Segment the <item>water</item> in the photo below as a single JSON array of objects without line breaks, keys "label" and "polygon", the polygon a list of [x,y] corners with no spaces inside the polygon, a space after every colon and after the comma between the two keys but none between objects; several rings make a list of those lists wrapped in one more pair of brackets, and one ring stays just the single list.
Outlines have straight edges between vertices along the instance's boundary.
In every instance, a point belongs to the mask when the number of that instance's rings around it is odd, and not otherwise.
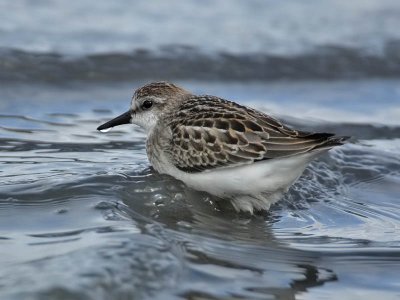
[{"label": "water", "polygon": [[[2,299],[51,299],[57,296],[62,299],[157,298],[188,298],[225,299],[231,297],[251,299],[280,298],[319,299],[325,295],[350,298],[361,295],[365,298],[383,295],[388,299],[399,294],[400,288],[397,275],[400,270],[399,237],[400,130],[395,113],[396,101],[382,109],[376,99],[399,99],[399,81],[360,81],[362,82],[301,83],[279,82],[253,85],[191,82],[179,83],[199,93],[208,90],[228,98],[238,98],[257,107],[280,107],[281,112],[288,112],[292,105],[296,108],[288,121],[306,128],[359,133],[355,142],[334,150],[312,164],[283,200],[268,213],[254,218],[238,215],[227,205],[221,208],[208,195],[191,191],[172,178],[159,175],[150,169],[145,154],[143,133],[135,127],[123,126],[106,133],[96,132],[96,126],[127,108],[131,91],[135,84],[40,86],[18,84],[2,87],[1,143],[0,262],[2,266],[0,276]],[[343,111],[349,112],[344,99],[359,99],[368,87],[375,92],[375,101],[365,101],[363,108],[371,122],[353,124],[344,114],[338,123],[320,121],[316,116],[328,120]],[[315,115],[310,126],[300,117],[299,107],[303,107],[304,115]],[[310,107],[297,103],[309,98]],[[371,125],[381,123],[385,118],[390,125]],[[336,112],[325,116],[324,111]]]},{"label": "water", "polygon": [[344,2],[340,0],[330,0],[323,3],[317,0],[310,0],[303,3],[291,0],[281,3],[271,0],[252,0],[245,4],[238,0],[228,0],[206,1],[200,5],[194,0],[190,0],[184,5],[178,0],[159,2],[121,0],[94,4],[90,1],[68,2],[58,0],[52,1],[42,0],[36,6],[25,0],[18,0],[11,3],[4,1],[0,4],[0,26],[2,30],[1,46],[15,48],[28,51],[66,53],[77,55],[97,53],[128,52],[139,49],[159,50],[172,45],[182,45],[199,48],[204,52],[255,53],[264,53],[292,55],[302,53],[316,47],[329,45],[347,48],[362,48],[371,53],[378,53],[384,50],[385,44],[400,39],[399,27],[400,6],[397,0],[377,0]]},{"label": "water", "polygon": [[93,4],[90,0],[76,2],[57,0],[50,1],[42,0],[37,4],[24,0],[12,1],[0,1],[0,56],[1,62],[0,79],[17,81],[62,82],[67,80],[104,81],[171,79],[233,80],[245,81],[284,78],[302,79],[380,77],[399,77],[400,51],[400,3],[396,0],[359,0],[353,1],[331,0],[322,2],[317,0],[297,1],[250,0],[245,2],[228,0],[206,1],[200,5],[196,0],[185,1],[184,5],[179,1],[139,1],[123,0]]},{"label": "water", "polygon": [[[0,298],[5,300],[36,299],[377,299],[398,299],[400,295],[400,159],[400,86],[397,48],[400,5],[395,1],[329,1],[324,6],[317,1],[279,3],[274,1],[216,2],[214,10],[196,6],[194,1],[172,3],[174,10],[162,3],[119,1],[94,5],[90,2],[41,1],[37,6],[26,0],[0,3],[0,139]],[[307,130],[328,131],[354,136],[351,143],[334,149],[311,164],[285,197],[267,213],[252,217],[235,213],[228,203],[217,203],[210,195],[188,189],[179,181],[152,171],[146,157],[143,131],[125,124],[106,133],[96,131],[97,126],[127,110],[133,89],[148,81],[166,77],[196,93],[217,95],[273,114],[293,125]],[[174,11],[182,16],[171,21]],[[187,23],[194,9],[199,12]],[[217,28],[212,33],[205,24]]]}]

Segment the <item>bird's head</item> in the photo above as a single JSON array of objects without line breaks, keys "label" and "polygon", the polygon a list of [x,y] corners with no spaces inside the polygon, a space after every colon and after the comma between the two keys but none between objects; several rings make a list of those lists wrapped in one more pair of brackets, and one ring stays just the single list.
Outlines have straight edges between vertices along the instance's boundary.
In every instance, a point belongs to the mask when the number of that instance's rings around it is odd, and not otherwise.
[{"label": "bird's head", "polygon": [[173,84],[166,82],[155,82],[142,86],[136,90],[133,95],[130,108],[128,111],[98,127],[97,130],[105,130],[119,125],[131,123],[138,125],[143,128],[147,132],[151,130],[163,114],[167,110],[180,103],[184,96],[190,94],[189,92]]}]

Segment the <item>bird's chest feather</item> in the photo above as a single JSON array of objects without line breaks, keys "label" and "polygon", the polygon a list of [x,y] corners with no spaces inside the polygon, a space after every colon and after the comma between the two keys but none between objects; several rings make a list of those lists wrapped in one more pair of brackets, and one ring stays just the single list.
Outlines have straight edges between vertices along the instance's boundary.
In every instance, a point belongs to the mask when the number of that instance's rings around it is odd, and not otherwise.
[{"label": "bird's chest feather", "polygon": [[146,150],[148,158],[150,162],[154,169],[160,173],[164,173],[169,174],[172,166],[170,161],[168,157],[168,151],[167,151],[170,141],[172,134],[170,133],[168,128],[164,128],[160,131],[160,127],[156,127],[156,128],[150,131],[147,138],[146,143]]}]

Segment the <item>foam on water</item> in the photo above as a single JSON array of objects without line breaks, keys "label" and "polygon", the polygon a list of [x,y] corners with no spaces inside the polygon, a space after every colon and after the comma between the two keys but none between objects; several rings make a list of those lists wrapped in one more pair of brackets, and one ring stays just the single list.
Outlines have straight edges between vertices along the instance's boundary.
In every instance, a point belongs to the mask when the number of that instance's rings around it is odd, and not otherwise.
[{"label": "foam on water", "polygon": [[284,2],[252,0],[243,2],[238,0],[221,0],[200,4],[194,0],[184,1],[136,1],[124,0],[94,3],[89,0],[84,0],[77,2],[56,0],[43,5],[27,1],[5,1],[0,4],[0,28],[2,35],[0,46],[33,52],[45,52],[78,55],[94,53],[127,53],[138,49],[154,50],[167,49],[172,45],[184,45],[211,53],[223,52],[232,54],[255,53],[267,53],[280,56],[293,56],[308,52],[315,48],[332,45],[336,47],[355,49],[362,49],[367,53],[383,53],[388,42],[400,40],[400,34],[397,29],[400,25],[400,3],[394,0],[357,0],[349,2],[338,0],[321,1],[311,0],[304,2],[289,0]]},{"label": "foam on water", "polygon": [[204,3],[193,0],[182,1],[138,1],[124,0],[95,3],[89,0],[82,0],[77,2],[57,0],[39,4],[31,1],[3,1],[0,5],[0,59],[2,63],[0,70],[0,80],[33,82],[100,81],[110,81],[156,79],[247,80],[296,79],[396,77],[400,76],[400,3],[395,0],[344,1],[340,0],[320,1],[316,0],[300,1],[220,0]]}]

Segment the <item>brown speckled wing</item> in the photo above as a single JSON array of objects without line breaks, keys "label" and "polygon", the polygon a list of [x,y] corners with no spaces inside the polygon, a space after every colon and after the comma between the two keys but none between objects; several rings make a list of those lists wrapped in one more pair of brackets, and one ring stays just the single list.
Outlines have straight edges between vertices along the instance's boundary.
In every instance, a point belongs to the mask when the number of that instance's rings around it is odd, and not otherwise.
[{"label": "brown speckled wing", "polygon": [[167,117],[167,124],[172,132],[172,137],[168,151],[171,160],[179,169],[192,173],[220,167],[232,167],[251,163],[258,161],[283,157],[309,152],[316,148],[325,147],[329,148],[341,144],[342,140],[327,133],[312,133],[296,131],[284,125],[275,119],[261,112],[212,96],[190,96],[179,108],[174,114]]}]

